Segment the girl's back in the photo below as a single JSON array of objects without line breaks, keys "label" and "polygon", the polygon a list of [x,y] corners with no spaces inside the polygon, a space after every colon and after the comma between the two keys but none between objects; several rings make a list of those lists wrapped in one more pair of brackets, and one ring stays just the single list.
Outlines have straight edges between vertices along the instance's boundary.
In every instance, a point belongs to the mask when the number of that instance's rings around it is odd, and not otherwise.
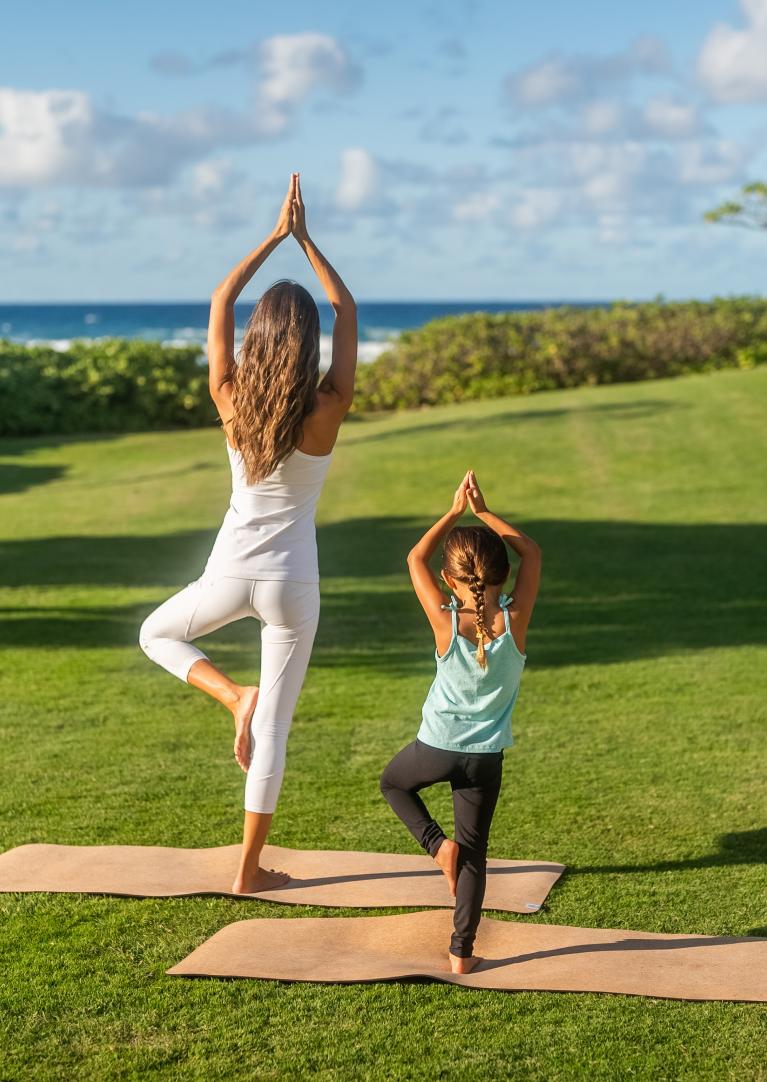
[{"label": "girl's back", "polygon": [[432,746],[463,753],[497,752],[512,744],[511,718],[526,660],[513,639],[508,612],[512,599],[503,594],[498,599],[504,622],[504,631],[484,646],[486,664],[483,668],[477,661],[477,646],[460,632],[457,600],[453,598],[450,605],[453,629],[450,645],[444,654],[436,653],[437,672],[424,704],[418,739]]}]

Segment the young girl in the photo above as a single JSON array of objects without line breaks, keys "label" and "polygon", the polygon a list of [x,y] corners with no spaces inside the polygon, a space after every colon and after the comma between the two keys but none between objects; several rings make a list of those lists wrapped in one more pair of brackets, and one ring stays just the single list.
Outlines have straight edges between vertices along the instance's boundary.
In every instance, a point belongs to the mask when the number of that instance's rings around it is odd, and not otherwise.
[{"label": "young girl", "polygon": [[[445,874],[456,903],[449,959],[453,973],[469,973],[480,960],[472,955],[485,890],[488,835],[501,784],[503,749],[512,744],[511,718],[525,661],[525,637],[538,591],[541,563],[540,548],[531,538],[488,510],[472,470],[467,473],[456,492],[451,510],[432,526],[408,555],[408,566],[415,591],[435,635],[437,672],[423,708],[422,721],[416,740],[397,754],[381,775],[381,790],[387,802]],[[455,840],[449,839],[429,813],[418,791],[439,781],[451,782],[455,824]],[[453,594],[450,605],[443,605],[444,595],[428,561],[444,538],[442,577]],[[505,541],[520,558],[512,595],[500,592],[510,569]],[[468,505],[484,526],[455,526]]]},{"label": "young girl", "polygon": [[[289,877],[260,867],[259,859],[275,809],[284,771],[286,746],[294,710],[307,669],[319,615],[319,582],[314,515],[339,427],[353,400],[357,348],[356,305],[349,291],[308,235],[298,174],[293,174],[276,226],[266,240],[233,269],[212,294],[208,333],[209,389],[224,426],[232,475],[232,499],[202,577],[165,602],[143,622],[139,643],[149,657],[177,677],[208,694],[229,709],[235,722],[234,758],[246,773],[243,847],[233,892],[251,893],[283,886]],[[275,248],[291,233],[304,251],[335,312],[331,366],[319,381],[319,314],[312,296],[296,282],[279,281],[264,293],[252,313],[237,363],[234,356],[234,303],[246,284]],[[254,617],[261,625],[261,687],[239,685],[215,666],[191,641],[244,617]]]}]

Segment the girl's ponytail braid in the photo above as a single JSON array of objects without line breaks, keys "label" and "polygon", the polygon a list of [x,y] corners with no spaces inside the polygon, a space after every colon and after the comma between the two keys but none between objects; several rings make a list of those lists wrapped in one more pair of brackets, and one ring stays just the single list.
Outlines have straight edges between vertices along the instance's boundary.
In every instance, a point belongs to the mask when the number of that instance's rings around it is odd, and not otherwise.
[{"label": "girl's ponytail braid", "polygon": [[473,573],[468,581],[469,588],[472,594],[475,610],[475,623],[477,642],[476,660],[483,669],[487,667],[487,662],[484,644],[484,638],[486,634],[485,623],[485,585],[477,574]]}]

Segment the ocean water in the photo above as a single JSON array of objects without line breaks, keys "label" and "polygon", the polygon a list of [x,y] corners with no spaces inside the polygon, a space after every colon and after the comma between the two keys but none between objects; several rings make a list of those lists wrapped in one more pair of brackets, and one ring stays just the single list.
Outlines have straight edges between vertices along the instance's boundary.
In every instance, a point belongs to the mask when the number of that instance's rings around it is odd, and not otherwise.
[{"label": "ocean water", "polygon": [[[64,350],[73,339],[94,339],[117,337],[149,339],[169,344],[205,344],[209,303],[184,303],[0,304],[0,337],[23,343],[46,343]],[[358,307],[359,335],[359,356],[362,361],[372,361],[402,331],[418,327],[438,317],[478,311],[500,312],[539,309],[552,306],[554,302],[359,302]],[[329,363],[333,314],[329,304],[320,304],[322,362]],[[238,304],[235,309],[238,342],[252,308],[252,304]]]}]

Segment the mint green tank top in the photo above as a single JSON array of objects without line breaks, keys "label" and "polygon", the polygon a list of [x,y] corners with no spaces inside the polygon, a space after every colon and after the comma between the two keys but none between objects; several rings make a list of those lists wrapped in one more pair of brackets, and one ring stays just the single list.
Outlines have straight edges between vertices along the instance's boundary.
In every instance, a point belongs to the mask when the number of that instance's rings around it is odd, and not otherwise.
[{"label": "mint green tank top", "polygon": [[458,633],[458,602],[454,596],[443,608],[452,610],[452,638],[447,651],[441,656],[435,651],[437,671],[423,707],[422,720],[417,736],[421,742],[440,749],[465,753],[484,753],[497,752],[512,744],[511,718],[527,656],[519,651],[512,636],[508,611],[512,598],[502,593],[499,603],[504,613],[505,632],[485,645],[487,668],[483,669],[476,660],[476,645]]}]

